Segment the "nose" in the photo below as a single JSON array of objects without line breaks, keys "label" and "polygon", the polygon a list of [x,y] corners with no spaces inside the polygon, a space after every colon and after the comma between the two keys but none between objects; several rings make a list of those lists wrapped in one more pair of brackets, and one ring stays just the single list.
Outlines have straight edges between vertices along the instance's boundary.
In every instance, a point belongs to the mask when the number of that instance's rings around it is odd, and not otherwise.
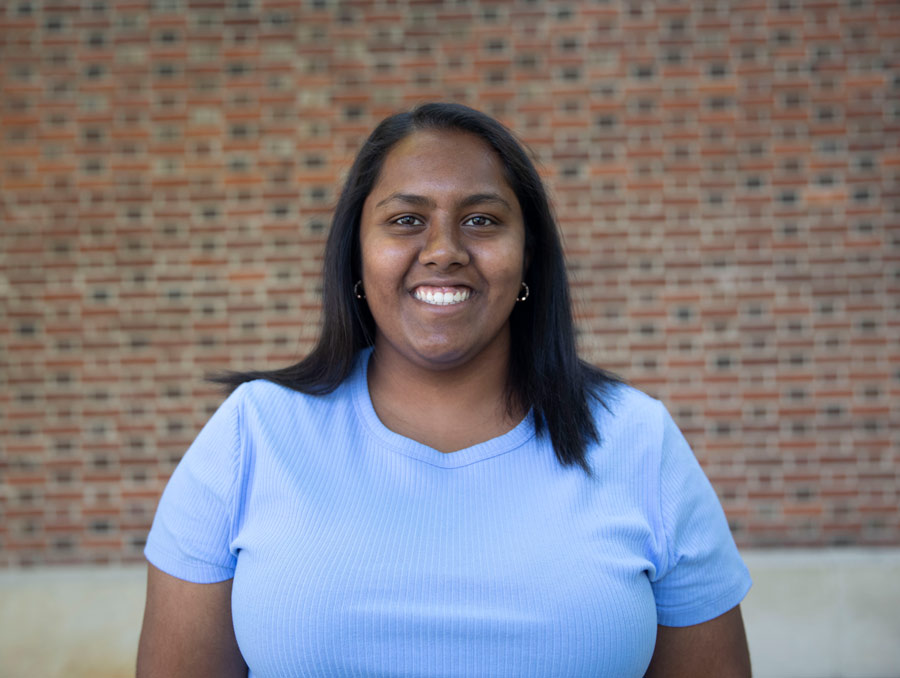
[{"label": "nose", "polygon": [[469,253],[464,242],[461,230],[454,220],[442,215],[435,215],[424,232],[425,240],[419,254],[419,263],[428,266],[435,267],[439,270],[444,270],[468,264],[470,258]]}]

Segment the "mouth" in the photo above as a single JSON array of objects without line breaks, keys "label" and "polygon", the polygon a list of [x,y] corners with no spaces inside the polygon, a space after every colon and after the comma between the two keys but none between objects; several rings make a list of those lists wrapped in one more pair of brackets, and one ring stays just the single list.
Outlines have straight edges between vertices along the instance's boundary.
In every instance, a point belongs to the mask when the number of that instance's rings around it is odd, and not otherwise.
[{"label": "mouth", "polygon": [[419,286],[414,289],[412,294],[414,298],[425,303],[432,305],[444,306],[458,304],[468,300],[471,295],[472,289],[461,286],[443,287]]}]

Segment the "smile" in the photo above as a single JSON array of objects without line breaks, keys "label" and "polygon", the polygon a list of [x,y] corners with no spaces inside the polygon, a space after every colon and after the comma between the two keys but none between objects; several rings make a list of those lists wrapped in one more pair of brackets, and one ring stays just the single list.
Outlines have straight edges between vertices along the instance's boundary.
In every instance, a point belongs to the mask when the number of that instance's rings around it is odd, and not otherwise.
[{"label": "smile", "polygon": [[471,289],[463,287],[427,287],[422,286],[414,288],[413,295],[417,300],[433,305],[439,305],[443,306],[461,303],[467,300],[471,294]]}]

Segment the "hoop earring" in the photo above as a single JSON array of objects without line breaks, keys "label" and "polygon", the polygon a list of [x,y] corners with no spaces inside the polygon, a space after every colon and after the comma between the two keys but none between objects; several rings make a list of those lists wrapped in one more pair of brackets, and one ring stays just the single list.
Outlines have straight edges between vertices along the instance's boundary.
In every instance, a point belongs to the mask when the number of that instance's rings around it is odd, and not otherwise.
[{"label": "hoop earring", "polygon": [[527,284],[523,281],[521,284],[520,294],[516,298],[516,302],[522,302],[526,300],[530,294],[530,290]]},{"label": "hoop earring", "polygon": [[353,292],[357,299],[365,299],[366,297],[364,291],[360,291],[362,284],[362,280],[358,280],[355,284],[353,288]]}]

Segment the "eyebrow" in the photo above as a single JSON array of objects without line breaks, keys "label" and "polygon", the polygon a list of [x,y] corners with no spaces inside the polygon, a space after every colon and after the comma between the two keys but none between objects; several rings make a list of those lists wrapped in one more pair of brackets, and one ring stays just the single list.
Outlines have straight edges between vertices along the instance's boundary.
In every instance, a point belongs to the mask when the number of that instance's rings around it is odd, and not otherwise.
[{"label": "eyebrow", "polygon": [[[377,203],[376,207],[380,207],[390,202],[395,201],[403,202],[411,205],[425,207],[434,208],[436,205],[435,201],[425,196],[398,192],[391,195]],[[493,192],[488,192],[484,193],[478,193],[467,196],[458,203],[458,207],[467,208],[478,204],[491,203],[497,203],[511,210],[511,207],[508,201],[498,194]]]}]

